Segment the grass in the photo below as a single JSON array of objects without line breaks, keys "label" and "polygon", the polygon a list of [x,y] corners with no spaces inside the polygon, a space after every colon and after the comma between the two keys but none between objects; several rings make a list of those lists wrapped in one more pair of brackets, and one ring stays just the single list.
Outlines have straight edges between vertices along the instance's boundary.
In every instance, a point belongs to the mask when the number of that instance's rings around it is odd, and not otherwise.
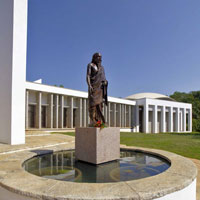
[{"label": "grass", "polygon": [[[200,160],[200,133],[172,133],[154,134],[134,133],[127,133],[121,132],[120,135],[120,143],[129,146],[135,146],[149,148],[160,149],[172,152],[186,157],[198,159]],[[76,136],[74,132],[68,132],[66,133],[58,133],[72,136]]]},{"label": "grass", "polygon": [[120,142],[121,144],[125,144],[128,146],[135,146],[149,148],[160,149],[172,152],[186,157],[198,159],[200,160],[200,134],[171,134],[166,133],[162,134],[154,134],[134,133],[121,133],[120,136]]},{"label": "grass", "polygon": [[50,134],[62,134],[71,136],[75,136],[75,132],[53,132]]}]

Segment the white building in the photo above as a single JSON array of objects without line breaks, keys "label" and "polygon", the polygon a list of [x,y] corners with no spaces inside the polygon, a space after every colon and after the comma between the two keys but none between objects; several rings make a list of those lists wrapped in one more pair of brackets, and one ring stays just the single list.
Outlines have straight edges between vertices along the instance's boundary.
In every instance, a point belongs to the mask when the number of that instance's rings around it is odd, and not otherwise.
[{"label": "white building", "polygon": [[[192,105],[190,104],[177,102],[167,96],[153,93],[142,93],[140,94],[132,95],[124,99],[120,98],[108,97],[108,107],[104,106],[103,111],[108,126],[115,127],[115,126],[120,127],[124,131],[151,133],[168,132],[192,132]],[[87,92],[77,91],[53,86],[45,85],[38,81],[36,82],[26,82],[26,129],[62,129],[78,127],[86,127],[90,122],[88,111],[88,107]]]},{"label": "white building", "polygon": [[[1,96],[0,101],[0,142],[11,144],[25,144],[25,129],[34,128],[40,129],[43,128],[55,129],[60,128],[72,128],[75,126],[85,127],[89,122],[87,107],[87,93],[78,91],[49,86],[38,83],[34,83],[26,82],[26,64],[27,42],[27,10],[28,0],[1,0],[0,3],[0,89]],[[192,131],[192,108],[191,104],[180,103],[173,101],[166,97],[164,100],[151,95],[149,96],[144,96],[131,99],[132,98],[124,99],[109,97],[109,106],[104,108],[104,114],[109,126],[118,126],[132,131],[149,133],[166,132]]]}]

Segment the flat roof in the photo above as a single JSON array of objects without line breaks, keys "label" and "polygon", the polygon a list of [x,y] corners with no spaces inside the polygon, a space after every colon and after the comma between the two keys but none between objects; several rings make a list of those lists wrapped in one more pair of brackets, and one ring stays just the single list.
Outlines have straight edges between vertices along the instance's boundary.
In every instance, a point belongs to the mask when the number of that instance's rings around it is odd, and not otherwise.
[{"label": "flat roof", "polygon": [[[45,92],[56,94],[64,95],[69,96],[84,98],[88,98],[88,92],[86,92],[75,90],[64,88],[56,86],[52,86],[39,83],[32,82],[26,81],[26,89],[31,90]],[[129,105],[136,105],[136,101],[129,100],[121,98],[112,97],[108,96],[108,101],[111,102],[124,104]]]}]

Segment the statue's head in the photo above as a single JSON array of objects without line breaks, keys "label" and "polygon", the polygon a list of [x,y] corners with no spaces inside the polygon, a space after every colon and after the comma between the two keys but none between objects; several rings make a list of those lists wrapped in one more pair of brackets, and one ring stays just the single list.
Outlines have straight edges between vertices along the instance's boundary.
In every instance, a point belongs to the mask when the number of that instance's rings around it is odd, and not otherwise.
[{"label": "statue's head", "polygon": [[92,62],[92,63],[99,64],[101,63],[102,59],[102,55],[99,53],[95,53],[94,55],[93,53]]}]

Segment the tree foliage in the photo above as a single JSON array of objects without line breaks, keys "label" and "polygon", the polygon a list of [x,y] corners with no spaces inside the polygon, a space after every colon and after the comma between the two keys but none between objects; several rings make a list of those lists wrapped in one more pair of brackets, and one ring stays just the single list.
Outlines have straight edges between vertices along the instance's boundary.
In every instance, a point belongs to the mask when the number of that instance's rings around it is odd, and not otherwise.
[{"label": "tree foliage", "polygon": [[55,83],[54,86],[59,87],[64,88],[64,85],[60,84],[61,85],[57,86]]},{"label": "tree foliage", "polygon": [[174,92],[174,94],[170,95],[170,97],[179,102],[190,103],[192,104],[192,115],[193,121],[192,119],[193,127],[193,131],[197,131],[200,132],[200,91],[193,91],[188,93],[180,92]]}]

